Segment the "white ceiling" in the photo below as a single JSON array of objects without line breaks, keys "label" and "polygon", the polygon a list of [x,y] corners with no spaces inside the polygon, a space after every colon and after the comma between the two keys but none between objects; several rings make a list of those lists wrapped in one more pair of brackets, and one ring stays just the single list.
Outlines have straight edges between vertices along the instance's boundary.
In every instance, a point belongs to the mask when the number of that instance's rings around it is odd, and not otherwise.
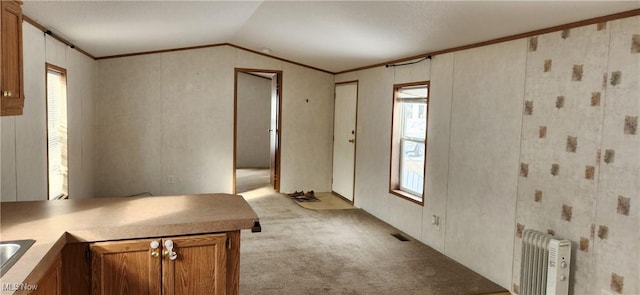
[{"label": "white ceiling", "polygon": [[474,43],[640,8],[640,1],[237,1],[27,1],[23,5],[23,14],[96,57],[219,43],[230,43],[257,51],[267,48],[271,50],[270,55],[330,71],[336,72]]}]

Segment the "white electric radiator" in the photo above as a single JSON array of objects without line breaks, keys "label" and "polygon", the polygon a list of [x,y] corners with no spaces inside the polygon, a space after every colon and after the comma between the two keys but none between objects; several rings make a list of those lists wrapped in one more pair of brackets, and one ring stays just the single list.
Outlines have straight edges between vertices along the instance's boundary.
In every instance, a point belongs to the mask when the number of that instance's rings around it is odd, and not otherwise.
[{"label": "white electric radiator", "polygon": [[570,262],[571,254],[571,242],[567,240],[559,240],[550,235],[533,230],[528,229],[523,232],[521,268],[520,275],[520,295],[564,295],[568,294],[569,286]]}]

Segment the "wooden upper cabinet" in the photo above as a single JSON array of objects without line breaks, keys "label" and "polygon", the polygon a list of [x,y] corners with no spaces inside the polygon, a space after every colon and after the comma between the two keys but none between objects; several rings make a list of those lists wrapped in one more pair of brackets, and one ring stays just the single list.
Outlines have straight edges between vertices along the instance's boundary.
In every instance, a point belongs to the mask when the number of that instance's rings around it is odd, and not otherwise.
[{"label": "wooden upper cabinet", "polygon": [[1,12],[0,17],[1,29],[0,38],[1,42],[0,49],[0,96],[1,100],[0,105],[0,115],[5,116],[20,115],[23,113],[24,99],[23,74],[23,61],[22,57],[23,53],[22,36],[22,16],[21,1],[3,0],[1,3]]}]

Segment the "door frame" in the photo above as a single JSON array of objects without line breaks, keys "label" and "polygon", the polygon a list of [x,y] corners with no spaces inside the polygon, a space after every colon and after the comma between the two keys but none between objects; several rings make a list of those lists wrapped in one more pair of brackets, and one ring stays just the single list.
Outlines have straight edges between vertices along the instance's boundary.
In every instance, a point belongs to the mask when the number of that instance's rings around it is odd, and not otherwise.
[{"label": "door frame", "polygon": [[[332,137],[335,132],[335,109],[336,93],[335,88],[340,85],[351,84],[356,84],[356,89],[355,122],[355,134],[354,153],[353,174],[352,197],[352,201],[347,198],[334,191],[333,190],[333,166],[332,169],[332,194],[336,195],[352,205],[354,205],[356,197],[355,192],[356,177],[357,159],[358,132],[358,114],[359,92],[359,80],[348,80],[350,81],[338,82],[334,83],[334,105],[333,130]],[[332,150],[335,143],[335,137],[332,144]],[[332,164],[333,162],[333,157],[336,156],[332,154]]]},{"label": "door frame", "polygon": [[246,68],[235,68],[234,75],[234,103],[233,150],[233,166],[232,189],[232,193],[236,195],[236,177],[237,161],[236,157],[237,151],[237,131],[238,95],[238,73],[244,73],[248,74],[255,73],[265,73],[276,74],[277,92],[278,97],[277,100],[276,116],[277,120],[275,151],[275,168],[270,166],[270,170],[274,169],[275,177],[273,187],[276,192],[280,192],[281,166],[281,145],[282,123],[282,97],[283,87],[282,78],[283,70],[277,70],[256,69]]}]

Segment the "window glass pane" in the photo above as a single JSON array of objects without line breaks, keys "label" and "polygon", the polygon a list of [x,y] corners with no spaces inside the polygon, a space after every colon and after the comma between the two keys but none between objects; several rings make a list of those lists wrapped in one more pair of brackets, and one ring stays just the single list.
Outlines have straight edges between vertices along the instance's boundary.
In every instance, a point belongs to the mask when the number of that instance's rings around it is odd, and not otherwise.
[{"label": "window glass pane", "polygon": [[61,195],[67,195],[67,164],[66,160],[67,156],[67,137],[65,85],[65,79],[63,74],[57,71],[47,70],[47,138],[48,170],[49,194],[49,199],[55,198]]},{"label": "window glass pane", "polygon": [[417,195],[422,195],[424,180],[424,162],[425,146],[424,142],[409,140],[405,140],[401,140],[400,170],[400,189]]},{"label": "window glass pane", "polygon": [[426,133],[426,103],[413,103],[403,102],[402,105],[403,112],[402,137],[407,138],[424,140]]}]

